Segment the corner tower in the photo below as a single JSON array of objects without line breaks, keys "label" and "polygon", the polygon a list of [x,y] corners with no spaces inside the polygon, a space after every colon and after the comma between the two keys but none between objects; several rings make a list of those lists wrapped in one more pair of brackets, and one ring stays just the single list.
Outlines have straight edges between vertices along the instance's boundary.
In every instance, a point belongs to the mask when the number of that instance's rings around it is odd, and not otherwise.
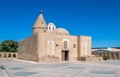
[{"label": "corner tower", "polygon": [[40,14],[37,19],[35,23],[34,22],[33,30],[33,34],[40,33],[38,32],[43,32],[46,28],[46,23],[43,16],[43,12],[41,10]]}]

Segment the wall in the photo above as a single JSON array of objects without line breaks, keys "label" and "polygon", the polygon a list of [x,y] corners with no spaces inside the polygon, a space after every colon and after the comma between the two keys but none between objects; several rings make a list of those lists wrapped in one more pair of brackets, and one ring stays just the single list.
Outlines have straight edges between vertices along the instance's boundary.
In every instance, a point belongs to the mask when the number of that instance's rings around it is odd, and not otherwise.
[{"label": "wall", "polygon": [[[77,61],[78,60],[78,56],[77,53],[78,55],[77,49],[78,45],[77,44],[77,36],[69,36],[70,42],[70,61]],[[75,48],[74,46],[75,44]]]},{"label": "wall", "polygon": [[[62,50],[69,50],[69,61],[77,61],[77,37],[76,36],[62,35],[56,35],[54,41],[55,39],[55,56],[59,57],[59,61],[62,61]],[[69,41],[69,47],[65,49],[64,48],[64,42],[62,41],[67,40]],[[75,43],[76,47],[74,48],[73,46]],[[58,46],[56,46],[57,43]]]},{"label": "wall", "polygon": [[80,46],[79,45],[80,48],[80,56],[91,56],[91,37],[85,36],[78,36],[80,41],[79,40]]},{"label": "wall", "polygon": [[38,61],[38,57],[37,48],[38,42],[37,37],[38,39],[37,34],[34,35],[26,39],[19,42],[18,56],[19,59],[30,60],[34,61]]}]

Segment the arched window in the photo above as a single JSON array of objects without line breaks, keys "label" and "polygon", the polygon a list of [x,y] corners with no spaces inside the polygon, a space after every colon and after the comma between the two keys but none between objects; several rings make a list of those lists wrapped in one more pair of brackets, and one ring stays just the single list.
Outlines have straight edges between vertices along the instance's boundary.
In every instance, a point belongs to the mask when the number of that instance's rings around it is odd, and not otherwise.
[{"label": "arched window", "polygon": [[64,41],[64,48],[68,48],[68,42],[66,41]]},{"label": "arched window", "polygon": [[51,30],[51,27],[49,25],[49,30]]},{"label": "arched window", "polygon": [[55,26],[53,23],[49,23],[48,26],[48,30],[50,31],[52,31],[57,28]]}]

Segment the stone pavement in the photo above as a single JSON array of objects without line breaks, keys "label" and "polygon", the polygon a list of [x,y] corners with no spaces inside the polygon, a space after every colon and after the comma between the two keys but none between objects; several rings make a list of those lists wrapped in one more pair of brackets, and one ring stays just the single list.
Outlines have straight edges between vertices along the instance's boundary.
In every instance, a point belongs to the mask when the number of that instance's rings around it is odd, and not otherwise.
[{"label": "stone pavement", "polygon": [[0,77],[9,77],[5,70],[1,70],[0,68]]},{"label": "stone pavement", "polygon": [[[0,63],[6,68],[6,71],[5,71],[1,69],[0,70],[0,77],[8,77],[8,75],[11,77],[120,77],[120,60],[111,61],[95,62],[67,62],[51,63],[43,63],[27,62],[14,59],[6,59],[4,60],[0,59]],[[5,73],[7,70],[8,74],[6,73]]]}]

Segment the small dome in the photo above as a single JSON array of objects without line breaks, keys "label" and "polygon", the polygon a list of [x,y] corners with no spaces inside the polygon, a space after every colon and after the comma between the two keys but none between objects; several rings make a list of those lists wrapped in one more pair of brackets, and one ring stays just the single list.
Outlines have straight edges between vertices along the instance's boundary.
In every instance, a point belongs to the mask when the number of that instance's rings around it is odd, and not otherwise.
[{"label": "small dome", "polygon": [[53,31],[56,33],[59,34],[69,35],[69,32],[67,30],[62,28],[59,28]]},{"label": "small dome", "polygon": [[55,26],[54,23],[49,23],[48,26]]},{"label": "small dome", "polygon": [[52,31],[56,29],[56,25],[55,27],[54,23],[49,23],[47,28],[48,28],[49,31]]}]

